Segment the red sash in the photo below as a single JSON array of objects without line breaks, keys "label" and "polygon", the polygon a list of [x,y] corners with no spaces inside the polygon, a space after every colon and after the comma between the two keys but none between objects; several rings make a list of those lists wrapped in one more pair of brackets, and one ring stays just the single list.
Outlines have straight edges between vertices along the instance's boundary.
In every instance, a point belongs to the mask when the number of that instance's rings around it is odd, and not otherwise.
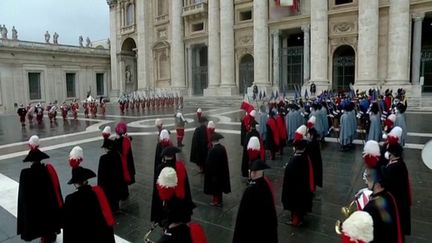
[{"label": "red sash", "polygon": [[186,175],[187,177],[185,166],[182,161],[176,161],[175,169],[177,174],[178,182],[176,187],[175,192],[177,198],[184,199],[185,197],[185,187]]},{"label": "red sash", "polygon": [[190,232],[192,240],[193,243],[206,243],[208,242],[204,231],[201,225],[196,223],[191,223],[190,225],[189,223]]},{"label": "red sash", "polygon": [[62,208],[63,206],[63,199],[61,194],[59,181],[58,176],[54,168],[51,164],[47,164],[46,167],[50,177],[56,197],[59,208]]},{"label": "red sash", "polygon": [[315,188],[314,173],[312,163],[308,155],[307,157],[308,161],[309,175],[309,184],[310,190],[312,193],[315,192],[316,186]]},{"label": "red sash", "polygon": [[131,177],[129,173],[128,164],[128,154],[131,147],[131,143],[128,137],[124,135],[123,139],[122,148],[121,159],[122,161],[123,175],[125,182],[129,184],[131,181]]},{"label": "red sash", "polygon": [[107,225],[108,226],[112,227],[115,223],[115,221],[109,204],[105,194],[102,188],[98,186],[93,186],[92,189],[96,195],[100,205],[101,210]]},{"label": "red sash", "polygon": [[395,199],[391,193],[389,191],[388,193],[390,196],[394,205],[396,217],[397,224],[398,238],[398,243],[403,243],[403,237],[401,227],[399,213],[397,204]]}]

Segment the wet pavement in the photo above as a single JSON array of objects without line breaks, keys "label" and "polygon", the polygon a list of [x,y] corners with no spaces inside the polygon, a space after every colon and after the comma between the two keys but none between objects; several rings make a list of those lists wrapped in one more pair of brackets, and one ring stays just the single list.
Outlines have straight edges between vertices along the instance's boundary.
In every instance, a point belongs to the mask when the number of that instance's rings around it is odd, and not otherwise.
[{"label": "wet pavement", "polygon": [[[78,143],[84,150],[85,159],[82,165],[96,171],[99,158],[104,152],[100,147],[102,143],[100,132],[94,129],[108,124],[112,126],[118,121],[135,122],[136,126],[128,130],[133,138],[133,150],[137,174],[137,182],[130,187],[131,198],[121,204],[121,210],[115,214],[116,219],[115,234],[129,242],[144,242],[143,238],[150,227],[150,208],[153,172],[153,161],[157,138],[153,124],[156,117],[161,116],[168,126],[172,121],[174,109],[144,112],[128,111],[122,119],[116,105],[111,105],[108,109],[106,117],[97,116],[96,120],[79,120],[79,125],[72,127],[72,121],[68,120],[69,130],[58,118],[58,125],[54,130],[50,129],[47,117],[44,128],[27,126],[24,131],[17,121],[17,117],[12,115],[0,115],[1,132],[0,137],[0,151],[0,173],[18,182],[20,169],[30,166],[21,162],[27,152],[24,143],[14,144],[27,140],[30,135],[37,134],[45,138],[42,142],[42,147],[52,157],[48,160],[56,167],[59,177],[63,196],[73,192],[74,188],[66,183],[70,179],[71,171],[67,162],[69,151]],[[272,180],[277,204],[279,242],[341,242],[334,230],[335,221],[341,217],[340,208],[350,203],[356,191],[365,187],[362,180],[363,164],[361,156],[362,145],[357,145],[354,150],[347,152],[338,152],[338,143],[328,142],[322,145],[324,171],[324,187],[318,191],[313,203],[313,211],[306,217],[304,225],[298,229],[285,224],[288,220],[289,213],[282,209],[280,198],[284,164],[288,161],[291,155],[291,149],[286,147],[284,156],[278,156],[275,161],[269,161],[271,169],[266,171],[266,175]],[[216,123],[216,130],[224,135],[223,143],[227,149],[230,166],[232,193],[224,196],[224,204],[222,208],[214,208],[209,205],[211,198],[203,193],[203,175],[199,174],[195,166],[188,161],[192,134],[196,124],[192,120],[186,127],[185,146],[181,155],[186,164],[191,186],[193,199],[197,205],[193,215],[193,221],[202,224],[211,243],[226,243],[231,242],[239,203],[246,184],[240,173],[241,151],[239,132],[239,119],[242,113],[238,109],[239,103],[227,102],[222,105],[207,99],[187,101],[184,110],[185,118],[193,120],[197,106],[203,107],[206,115]],[[432,198],[432,172],[425,167],[421,160],[421,150],[405,148],[405,160],[411,176],[413,193],[412,222],[413,233],[405,242],[432,242]],[[432,137],[432,127],[428,126],[432,118],[432,112],[415,112],[407,114],[409,132],[413,134],[408,137],[408,142],[414,147],[420,147]],[[0,242],[22,242],[16,235],[16,219],[6,206],[0,205]],[[157,240],[160,231],[156,230],[152,235],[152,240]],[[171,134],[171,138],[175,142],[175,134]],[[0,195],[3,187],[0,183]]]}]

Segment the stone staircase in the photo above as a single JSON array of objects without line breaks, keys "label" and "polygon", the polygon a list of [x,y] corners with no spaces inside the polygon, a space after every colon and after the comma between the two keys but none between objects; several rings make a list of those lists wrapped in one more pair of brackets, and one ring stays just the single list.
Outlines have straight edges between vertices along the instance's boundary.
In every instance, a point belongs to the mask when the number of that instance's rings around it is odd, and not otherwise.
[{"label": "stone staircase", "polygon": [[187,97],[184,97],[184,106],[201,107],[211,108],[220,107],[240,107],[241,103],[243,100],[243,96],[191,96]]}]

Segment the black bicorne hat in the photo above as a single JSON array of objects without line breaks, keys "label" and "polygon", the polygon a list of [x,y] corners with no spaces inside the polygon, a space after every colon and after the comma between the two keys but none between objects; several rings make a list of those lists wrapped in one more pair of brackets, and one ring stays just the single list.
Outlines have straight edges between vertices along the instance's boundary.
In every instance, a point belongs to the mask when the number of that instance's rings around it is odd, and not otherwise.
[{"label": "black bicorne hat", "polygon": [[218,140],[225,138],[219,133],[216,132],[212,134],[211,139],[212,142],[216,141],[220,141]]},{"label": "black bicorne hat", "polygon": [[161,152],[161,157],[165,157],[165,156],[169,157],[173,157],[177,154],[175,153],[180,153],[181,151],[180,149],[174,146],[170,146],[166,148]]},{"label": "black bicorne hat", "polygon": [[257,159],[259,160],[256,160],[251,163],[251,167],[250,170],[252,171],[256,171],[268,169],[270,168],[263,160]]},{"label": "black bicorne hat", "polygon": [[81,183],[91,178],[97,177],[96,176],[96,175],[92,170],[78,166],[78,167],[72,169],[72,177],[68,182],[68,184],[74,184]]},{"label": "black bicorne hat", "polygon": [[105,148],[109,150],[113,150],[115,145],[115,142],[113,140],[109,139],[104,139],[103,146],[102,144],[101,148]]},{"label": "black bicorne hat", "polygon": [[31,149],[25,158],[24,158],[23,162],[39,162],[45,159],[47,159],[50,157],[45,153],[43,152],[38,149],[32,149],[32,151]]}]

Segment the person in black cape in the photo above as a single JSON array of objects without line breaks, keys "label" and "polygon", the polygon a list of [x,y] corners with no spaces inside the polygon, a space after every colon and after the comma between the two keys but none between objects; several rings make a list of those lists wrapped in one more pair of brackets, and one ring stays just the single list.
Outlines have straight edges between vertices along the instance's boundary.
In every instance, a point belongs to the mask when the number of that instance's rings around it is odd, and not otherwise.
[{"label": "person in black cape", "polygon": [[204,168],[205,162],[207,158],[208,149],[207,126],[206,122],[207,123],[208,121],[206,117],[202,116],[199,120],[200,124],[200,126],[195,129],[192,139],[191,149],[190,156],[190,161],[195,164],[199,167],[199,171],[202,173],[204,172]]},{"label": "person in black cape", "polygon": [[106,148],[106,154],[102,155],[99,160],[98,171],[97,183],[104,191],[109,202],[111,208],[113,212],[117,211],[119,208],[119,201],[127,198],[129,194],[128,187],[123,178],[122,163],[120,155],[118,151],[114,150],[114,141],[110,139],[105,139],[103,143],[102,148]]},{"label": "person in black cape", "polygon": [[250,119],[250,129],[246,134],[244,140],[243,148],[243,152],[241,168],[242,176],[247,178],[248,176],[249,178],[249,165],[251,160],[255,160],[259,158],[254,158],[250,159],[249,157],[248,150],[247,146],[248,146],[250,138],[256,136],[254,137],[260,138],[260,135],[256,128],[257,123],[254,119]]},{"label": "person in black cape", "polygon": [[[197,206],[193,203],[192,199],[190,187],[186,169],[184,163],[176,160],[176,153],[182,152],[178,147],[171,146],[164,149],[161,154],[163,160],[157,171],[157,175],[159,176],[161,172],[165,167],[169,167],[174,168],[177,174],[178,180],[178,185],[176,188],[176,193],[177,197],[185,201],[186,208],[184,209],[189,212],[186,216],[183,221],[187,223],[191,220],[192,210]],[[166,216],[163,209],[163,202],[157,192],[156,183],[154,185],[154,193],[152,194],[151,215],[151,221],[158,224],[162,226],[166,224]]]},{"label": "person in black cape", "polygon": [[72,177],[68,182],[68,184],[73,184],[77,189],[77,191],[70,194],[65,198],[64,213],[64,219],[63,242],[66,243],[93,242],[102,242],[106,243],[115,242],[113,228],[115,222],[107,199],[101,187],[91,187],[88,183],[89,179],[96,177],[96,174],[92,171],[77,164],[71,164],[72,168]]},{"label": "person in black cape", "polygon": [[31,167],[22,170],[20,176],[18,193],[17,220],[17,234],[25,241],[30,241],[41,237],[43,242],[55,242],[57,233],[60,233],[61,223],[61,212],[63,205],[63,199],[61,192],[57,175],[53,166],[49,164],[40,163],[42,160],[50,158],[47,154],[39,150],[39,138],[36,136],[32,136],[29,141],[30,151],[22,162],[32,162]]},{"label": "person in black cape", "polygon": [[251,180],[249,185],[246,189],[241,200],[237,215],[233,239],[233,243],[278,243],[278,238],[277,227],[278,223],[272,189],[270,181],[264,176],[264,170],[270,168],[263,160],[254,160],[251,165]]},{"label": "person in black cape", "polygon": [[403,243],[402,231],[400,230],[400,218],[398,212],[396,201],[392,194],[385,189],[388,183],[384,178],[383,173],[383,169],[379,167],[375,168],[367,168],[365,172],[365,178],[368,188],[373,191],[369,201],[366,205],[363,211],[367,212],[372,216],[374,229],[373,232],[373,239],[372,243]]},{"label": "person in black cape", "polygon": [[291,217],[288,224],[295,226],[300,226],[303,222],[304,216],[312,210],[312,204],[313,194],[315,190],[315,186],[312,163],[308,157],[308,155],[305,151],[308,142],[304,138],[306,131],[306,126],[302,124],[296,131],[293,144],[295,152],[293,156],[286,166],[284,176],[282,192],[282,203],[285,210],[291,211]]},{"label": "person in black cape", "polygon": [[128,185],[135,183],[135,168],[131,142],[132,138],[127,135],[127,125],[123,122],[119,122],[116,126],[115,130],[118,137],[114,140],[115,144],[115,148],[120,154],[122,162],[123,173],[123,177],[125,181]]},{"label": "person in black cape", "polygon": [[322,188],[323,184],[323,167],[321,154],[320,141],[320,137],[317,132],[314,126],[316,119],[313,115],[308,121],[307,124],[308,129],[307,133],[308,141],[306,148],[306,153],[309,157],[312,163],[314,174],[314,179],[315,185]]},{"label": "person in black cape", "polygon": [[165,167],[160,174],[157,181],[157,188],[159,196],[163,202],[163,207],[166,217],[165,224],[163,227],[163,236],[156,242],[161,243],[208,243],[204,232],[202,228],[199,224],[186,222],[185,220],[189,215],[188,202],[178,197],[178,193],[176,191],[178,184],[177,172],[172,167]]},{"label": "person in black cape", "polygon": [[211,138],[213,145],[208,154],[207,160],[205,165],[206,169],[204,179],[204,193],[213,196],[212,202],[210,204],[218,207],[222,206],[222,193],[226,194],[231,192],[230,179],[228,160],[227,153],[225,148],[221,143],[220,145],[220,140],[224,138],[220,133],[214,133]]},{"label": "person in black cape", "polygon": [[384,173],[386,184],[386,189],[393,195],[396,200],[399,212],[401,223],[402,231],[404,235],[410,235],[411,231],[411,215],[410,208],[412,204],[412,199],[409,175],[406,165],[402,157],[403,150],[402,146],[398,143],[393,143],[388,145],[387,151],[385,154],[386,159],[388,159],[388,164],[384,168]]}]

